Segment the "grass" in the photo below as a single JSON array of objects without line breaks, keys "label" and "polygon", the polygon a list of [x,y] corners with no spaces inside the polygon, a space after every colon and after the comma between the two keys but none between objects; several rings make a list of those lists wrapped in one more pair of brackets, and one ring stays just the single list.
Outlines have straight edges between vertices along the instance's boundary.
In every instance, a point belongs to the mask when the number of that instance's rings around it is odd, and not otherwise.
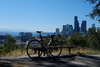
[{"label": "grass", "polygon": [[[76,53],[89,54],[100,54],[100,51],[98,50],[93,50],[88,48],[84,49],[80,48],[73,48],[75,49],[71,49],[71,53]],[[62,53],[69,53],[68,50],[69,49],[64,49],[63,48]]]},{"label": "grass", "polygon": [[[29,67],[21,62],[15,62],[11,61],[13,62],[9,61],[0,61],[0,66],[3,67]],[[100,51],[93,50],[88,48],[89,49],[76,48],[75,48],[71,50],[71,53],[77,53],[90,54],[100,54]],[[26,50],[21,51],[23,50],[15,50],[11,52],[4,55],[3,53],[2,55],[0,54],[1,57],[6,56],[16,56],[27,55],[26,52]],[[66,49],[68,48],[64,49],[63,48],[62,53],[68,53],[68,49]],[[30,52],[32,52],[31,50]]]},{"label": "grass", "polygon": [[15,50],[13,51],[12,51],[6,54],[1,54],[0,57],[7,56],[18,56],[27,55],[26,52],[26,50],[21,51],[23,50]]},{"label": "grass", "polygon": [[[100,54],[100,51],[94,50],[87,48],[89,49],[85,48],[87,49],[78,48],[75,48],[71,49],[71,51],[72,54],[75,53],[73,54],[77,53],[90,54]],[[27,55],[26,50],[21,51],[23,50],[15,50],[11,52],[6,54],[0,54],[0,57],[7,56],[18,56]],[[69,53],[67,48],[63,48],[65,49],[62,49],[62,53]],[[32,50],[31,52],[33,53]]]}]

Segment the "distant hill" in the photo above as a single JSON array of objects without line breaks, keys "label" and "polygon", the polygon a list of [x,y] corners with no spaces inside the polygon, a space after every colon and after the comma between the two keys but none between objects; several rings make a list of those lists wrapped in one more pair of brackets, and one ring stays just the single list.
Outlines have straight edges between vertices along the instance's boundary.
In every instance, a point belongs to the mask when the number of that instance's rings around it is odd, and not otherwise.
[{"label": "distant hill", "polygon": [[[31,32],[33,35],[34,37],[37,33],[33,31],[32,33],[32,31],[24,30],[12,29],[1,29],[0,27],[0,35],[4,35],[9,34],[13,36],[18,36],[19,34],[19,32]],[[55,32],[43,32],[42,35],[43,36],[51,35]]]},{"label": "distant hill", "polygon": [[13,36],[18,36],[19,34],[19,32],[31,32],[33,31],[19,29],[6,29],[0,28],[0,34],[2,35],[9,34]]},{"label": "distant hill", "polygon": [[18,36],[19,32],[8,32],[10,31],[6,32],[7,31],[3,32],[5,31],[0,31],[0,35],[4,35],[9,34],[13,36]]}]

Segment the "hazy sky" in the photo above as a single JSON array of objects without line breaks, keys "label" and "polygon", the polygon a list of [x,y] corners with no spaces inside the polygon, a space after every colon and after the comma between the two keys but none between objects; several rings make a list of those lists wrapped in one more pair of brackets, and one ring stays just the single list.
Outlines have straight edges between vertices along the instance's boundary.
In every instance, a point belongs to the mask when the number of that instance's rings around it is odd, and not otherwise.
[{"label": "hazy sky", "polygon": [[81,26],[82,19],[83,20],[87,20],[87,29],[89,26],[90,28],[93,23],[97,24],[96,25],[96,27],[100,27],[100,23],[98,23],[98,21],[93,20],[88,17],[84,16],[87,15],[92,9],[92,5],[84,0],[0,0],[0,28],[11,29],[20,29],[33,31],[40,30],[47,32],[54,32],[56,28],[60,28],[60,32],[62,29],[62,25],[70,24],[74,25],[74,16],[78,16],[78,19]]}]

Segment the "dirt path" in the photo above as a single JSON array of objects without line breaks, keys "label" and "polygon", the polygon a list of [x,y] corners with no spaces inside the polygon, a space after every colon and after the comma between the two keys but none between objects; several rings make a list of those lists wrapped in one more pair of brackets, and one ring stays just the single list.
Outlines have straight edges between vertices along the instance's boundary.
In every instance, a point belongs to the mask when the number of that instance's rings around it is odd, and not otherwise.
[{"label": "dirt path", "polygon": [[83,55],[78,55],[80,56],[74,55],[67,55],[65,56],[65,55],[58,58],[54,58],[46,57],[38,58],[34,60],[28,59],[30,58],[26,58],[22,57],[24,58],[18,58],[20,59],[17,58],[13,59],[15,58],[11,59],[9,58],[7,59],[8,58],[4,59],[5,58],[0,59],[0,67],[53,67],[51,66],[56,67],[100,67],[100,57],[95,56]]}]

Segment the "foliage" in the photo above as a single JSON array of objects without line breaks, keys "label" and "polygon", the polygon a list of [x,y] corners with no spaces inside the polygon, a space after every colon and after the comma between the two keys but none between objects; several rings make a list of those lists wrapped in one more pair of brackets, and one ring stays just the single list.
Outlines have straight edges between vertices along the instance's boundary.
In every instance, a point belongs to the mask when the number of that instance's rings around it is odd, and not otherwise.
[{"label": "foliage", "polygon": [[3,47],[4,46],[0,46],[0,55],[2,53]]},{"label": "foliage", "polygon": [[67,44],[70,45],[76,45],[81,47],[82,48],[89,48],[95,50],[100,50],[100,28],[89,28],[88,32],[89,33],[84,36],[78,33],[72,34],[67,40]]},{"label": "foliage", "polygon": [[92,12],[90,13],[89,14],[90,17],[99,21],[100,23],[100,0],[85,0],[88,1],[91,3],[96,5],[94,6]]},{"label": "foliage", "polygon": [[[76,45],[82,48],[83,49],[88,48],[96,51],[100,50],[100,28],[89,28],[88,32],[89,33],[84,36],[78,33],[73,34],[67,38],[63,38],[65,37],[63,35],[59,36],[54,36],[54,40],[59,43],[59,44],[63,42],[64,40],[68,42],[65,43],[65,45]],[[16,45],[16,41],[15,40],[12,36],[8,35],[3,47],[4,48],[0,47],[2,48],[1,50],[0,48],[0,53],[1,53],[2,49],[4,53],[6,53],[6,54],[11,52],[16,49],[22,51],[24,51],[25,47],[24,48],[24,44],[20,43],[22,44]],[[44,44],[47,45],[48,41],[49,43],[50,37],[46,37],[45,39],[44,37]],[[60,40],[60,43],[59,42]]]},{"label": "foliage", "polygon": [[89,28],[89,34],[86,35],[86,39],[88,47],[89,47],[96,50],[100,50],[100,33],[99,30],[100,30],[99,28],[97,32],[96,30],[98,29],[94,28]]},{"label": "foliage", "polygon": [[73,34],[70,36],[71,37],[66,40],[69,42],[66,42],[70,45],[75,45],[84,47],[86,43],[85,37],[78,33],[74,33],[76,34]]},{"label": "foliage", "polygon": [[93,4],[94,4],[98,1],[100,0],[85,0],[88,1]]},{"label": "foliage", "polygon": [[51,38],[47,37],[45,39],[44,37],[43,44],[46,45],[47,45],[50,39]]},{"label": "foliage", "polygon": [[57,36],[53,36],[55,37],[53,38],[56,44],[61,45],[66,45],[66,39],[68,39],[63,36],[65,35],[55,35]]},{"label": "foliage", "polygon": [[[53,37],[54,41],[61,43],[65,41],[66,40],[63,35],[54,35]],[[46,45],[47,45],[50,40],[50,37],[45,37],[43,41],[43,44]]]},{"label": "foliage", "polygon": [[92,34],[96,33],[96,28],[95,27],[93,28],[89,28],[88,31],[89,34]]},{"label": "foliage", "polygon": [[14,50],[15,48],[16,50],[16,42],[14,38],[12,36],[8,35],[7,34],[7,38],[5,42],[4,41],[4,45],[3,52],[6,53],[7,53]]},{"label": "foliage", "polygon": [[17,49],[21,50],[25,50],[25,45],[22,43],[21,43],[17,45]]}]

